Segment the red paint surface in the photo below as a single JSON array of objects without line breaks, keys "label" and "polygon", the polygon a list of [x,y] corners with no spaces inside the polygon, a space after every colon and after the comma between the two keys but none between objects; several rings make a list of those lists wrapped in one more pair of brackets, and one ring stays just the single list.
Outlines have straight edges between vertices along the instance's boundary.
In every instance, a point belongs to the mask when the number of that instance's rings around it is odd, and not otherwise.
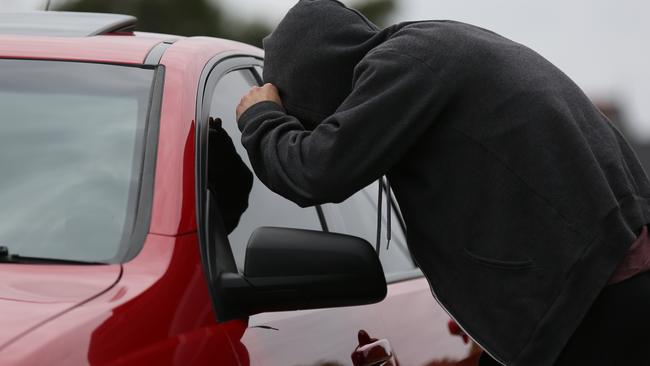
[{"label": "red paint surface", "polygon": [[20,58],[53,59],[136,64],[141,64],[151,48],[162,40],[159,36],[148,36],[144,37],[110,35],[80,38],[76,37],[47,37],[0,35],[0,58]]},{"label": "red paint surface", "polygon": [[204,275],[200,264],[196,234],[177,237],[153,235],[148,236],[143,251],[133,260],[123,265],[123,273],[119,282],[99,296],[70,311],[66,312],[35,329],[0,350],[1,365],[25,365],[56,364],[66,365],[105,364],[141,365],[145,364],[170,365],[200,364],[209,360],[219,360],[225,365],[238,365],[235,355],[222,326],[215,323]]},{"label": "red paint surface", "polygon": [[[464,366],[477,365],[477,357],[481,350],[472,344],[465,344],[460,337],[450,334],[447,327],[449,316],[433,299],[427,281],[423,278],[389,284],[387,298],[380,303],[362,306],[276,313],[266,313],[251,316],[241,340],[249,355],[251,366],[279,366],[290,365],[313,366],[373,365],[380,361],[390,365],[415,366]],[[358,336],[359,330],[364,330],[373,340]],[[275,329],[256,327],[269,326]]]},{"label": "red paint surface", "polygon": [[175,43],[166,51],[161,60],[166,70],[156,170],[156,182],[165,182],[157,185],[155,189],[151,232],[166,235],[175,235],[196,231],[195,188],[194,121],[196,113],[196,101],[200,76],[207,62],[216,55],[228,51],[237,51],[247,54],[261,55],[260,50],[240,43],[209,38],[199,37],[184,39]]},{"label": "red paint surface", "polygon": [[119,279],[120,271],[120,265],[94,266],[54,266],[11,264],[0,264],[0,312],[2,319],[0,329],[0,346],[7,343],[32,328],[50,319],[99,294],[109,288]]}]

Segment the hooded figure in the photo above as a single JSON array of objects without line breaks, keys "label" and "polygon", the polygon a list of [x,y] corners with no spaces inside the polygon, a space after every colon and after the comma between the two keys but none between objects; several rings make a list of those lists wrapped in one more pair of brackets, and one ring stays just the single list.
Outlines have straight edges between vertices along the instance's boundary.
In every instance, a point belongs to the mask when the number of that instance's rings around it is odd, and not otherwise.
[{"label": "hooded figure", "polygon": [[[409,249],[428,280],[435,297],[472,338],[495,359],[507,365],[553,365],[650,218],[650,185],[646,174],[624,138],[567,76],[533,50],[484,29],[453,21],[404,22],[381,30],[355,11],[334,0],[302,0],[292,8],[273,33],[264,40],[265,58],[264,79],[278,88],[281,101],[257,100],[240,110],[239,128],[255,172],[269,188],[302,206],[342,201],[384,174],[389,177],[406,223]],[[649,341],[646,335],[639,348]]]}]

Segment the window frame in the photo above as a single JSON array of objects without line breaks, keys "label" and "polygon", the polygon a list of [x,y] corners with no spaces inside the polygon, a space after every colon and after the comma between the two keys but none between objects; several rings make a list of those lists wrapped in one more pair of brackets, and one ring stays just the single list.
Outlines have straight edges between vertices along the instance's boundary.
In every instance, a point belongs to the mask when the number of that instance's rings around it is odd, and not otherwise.
[{"label": "window frame", "polygon": [[215,88],[221,78],[229,72],[249,68],[261,63],[260,59],[250,55],[229,53],[216,55],[205,66],[200,76],[196,98],[195,137],[195,190],[197,226],[197,233],[202,267],[208,283],[208,288],[217,322],[221,318],[226,319],[237,309],[231,309],[223,293],[219,293],[219,279],[222,273],[237,273],[236,264],[225,231],[219,217],[208,217],[207,213],[212,211],[208,205],[207,175],[208,141],[209,124],[208,123],[210,103]]},{"label": "window frame", "polygon": [[[222,319],[232,319],[237,310],[228,304],[228,299],[219,288],[219,279],[222,273],[237,273],[238,269],[224,227],[216,224],[221,222],[220,217],[208,217],[209,195],[207,191],[208,127],[208,120],[210,116],[210,106],[215,88],[223,77],[229,73],[241,70],[248,70],[257,81],[258,85],[262,85],[263,81],[259,71],[263,66],[263,58],[253,55],[234,52],[225,52],[215,56],[206,63],[199,80],[196,100],[195,159],[195,179],[197,230],[200,254],[203,270],[206,277],[214,311],[218,322]],[[419,267],[411,271],[385,275],[388,284],[420,278],[424,276]],[[315,209],[323,231],[330,232],[326,215],[322,207],[318,204]],[[400,211],[395,212],[399,217],[399,226],[404,229],[403,219]],[[391,195],[393,202],[395,198]],[[394,204],[396,210],[398,206]]]},{"label": "window frame", "polygon": [[[396,273],[385,273],[387,284],[391,284],[409,280],[413,280],[424,277],[424,274],[409,249],[409,256],[415,267],[414,269],[407,271]],[[386,190],[386,185],[382,184],[384,192],[388,194],[388,198],[391,202],[392,209],[395,213],[399,222],[399,226],[403,233],[405,239],[408,243],[408,234],[404,219],[396,199],[392,191],[388,192]],[[381,183],[385,183],[383,179]]]},{"label": "window frame", "polygon": [[[238,310],[229,306],[227,297],[219,289],[219,279],[222,273],[237,273],[238,271],[232,250],[217,210],[210,210],[210,204],[211,198],[207,189],[208,155],[208,122],[210,115],[211,102],[216,88],[223,77],[232,72],[243,70],[249,71],[256,81],[258,85],[262,85],[262,78],[257,69],[263,67],[263,59],[253,55],[230,52],[226,52],[213,57],[205,66],[200,76],[197,93],[195,141],[196,150],[195,154],[196,210],[199,246],[202,266],[209,285],[209,290],[217,320],[231,318],[233,313]],[[322,231],[329,231],[324,215],[319,205],[315,209]]]}]

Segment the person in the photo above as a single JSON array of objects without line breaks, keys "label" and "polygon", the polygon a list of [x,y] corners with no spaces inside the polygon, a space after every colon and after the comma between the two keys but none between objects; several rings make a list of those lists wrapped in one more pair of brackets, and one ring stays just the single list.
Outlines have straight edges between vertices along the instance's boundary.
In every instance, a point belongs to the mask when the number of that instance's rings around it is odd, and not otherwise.
[{"label": "person", "polygon": [[385,174],[389,178],[406,223],[409,249],[428,280],[434,296],[472,339],[486,351],[480,364],[551,365],[650,364],[647,347],[650,343],[650,284],[647,231],[642,229],[650,220],[650,182],[624,137],[565,74],[531,49],[482,28],[453,21],[406,22],[380,29],[359,13],[334,0],[300,0],[265,40],[264,86],[252,88],[237,105],[238,125],[255,173],[271,189],[301,206],[341,201]]}]

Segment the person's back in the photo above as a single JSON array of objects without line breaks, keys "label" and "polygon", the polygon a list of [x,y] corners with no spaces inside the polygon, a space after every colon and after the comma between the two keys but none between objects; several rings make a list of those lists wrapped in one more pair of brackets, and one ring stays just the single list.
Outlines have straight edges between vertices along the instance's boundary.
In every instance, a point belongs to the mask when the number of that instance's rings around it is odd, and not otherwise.
[{"label": "person's back", "polygon": [[559,352],[589,306],[635,238],[641,226],[649,221],[650,185],[634,154],[619,132],[593,105],[577,86],[560,71],[531,50],[480,28],[454,22],[423,22],[401,28],[386,42],[375,49],[392,48],[393,52],[416,57],[432,68],[443,67],[446,77],[433,81],[442,85],[443,92],[435,95],[446,99],[420,138],[388,173],[407,223],[410,247],[440,300],[481,344],[492,351],[497,358],[525,365],[550,364],[554,353]]},{"label": "person's back", "polygon": [[257,103],[240,115],[242,138],[257,174],[270,188],[301,205],[341,201],[384,173],[389,177],[407,224],[409,248],[429,281],[436,297],[479,344],[498,360],[512,365],[548,365],[554,362],[650,216],[650,183],[631,149],[620,134],[567,76],[532,50],[486,30],[459,22],[433,21],[402,23],[380,31],[358,14],[331,0],[302,0],[265,41],[265,79],[279,88],[284,108],[273,102]]}]

